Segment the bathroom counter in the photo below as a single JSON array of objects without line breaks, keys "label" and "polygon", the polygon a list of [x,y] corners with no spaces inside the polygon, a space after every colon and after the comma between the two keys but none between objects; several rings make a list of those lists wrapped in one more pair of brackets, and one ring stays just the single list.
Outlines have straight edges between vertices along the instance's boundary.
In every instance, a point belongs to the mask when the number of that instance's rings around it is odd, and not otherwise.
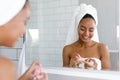
[{"label": "bathroom counter", "polygon": [[48,80],[74,80],[72,79],[77,80],[119,80],[120,78],[120,72],[112,71],[107,71],[93,70],[78,69],[68,68],[61,68],[57,67],[59,68],[53,67],[51,68],[45,68],[45,70],[48,74]]}]

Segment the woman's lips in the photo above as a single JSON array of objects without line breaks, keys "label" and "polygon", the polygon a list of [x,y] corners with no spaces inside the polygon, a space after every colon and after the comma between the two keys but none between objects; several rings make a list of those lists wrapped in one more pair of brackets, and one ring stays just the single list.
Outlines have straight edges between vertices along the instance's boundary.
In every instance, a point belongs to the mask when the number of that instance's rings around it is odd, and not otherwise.
[{"label": "woman's lips", "polygon": [[84,41],[85,40],[88,40],[90,38],[88,37],[83,36]]}]

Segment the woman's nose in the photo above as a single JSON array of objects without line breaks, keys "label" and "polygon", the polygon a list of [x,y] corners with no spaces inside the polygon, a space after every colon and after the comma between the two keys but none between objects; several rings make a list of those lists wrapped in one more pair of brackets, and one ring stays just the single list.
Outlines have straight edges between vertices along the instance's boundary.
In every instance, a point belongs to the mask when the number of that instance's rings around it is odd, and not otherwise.
[{"label": "woman's nose", "polygon": [[85,36],[89,36],[89,31],[87,29],[84,33]]}]

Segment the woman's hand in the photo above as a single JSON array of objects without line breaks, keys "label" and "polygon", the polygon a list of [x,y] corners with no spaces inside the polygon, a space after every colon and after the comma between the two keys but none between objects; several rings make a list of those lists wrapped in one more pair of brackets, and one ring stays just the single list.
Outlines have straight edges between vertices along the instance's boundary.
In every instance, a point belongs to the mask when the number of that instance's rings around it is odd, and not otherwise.
[{"label": "woman's hand", "polygon": [[73,68],[78,68],[78,65],[80,64],[78,64],[76,59],[75,58],[71,58],[70,61],[70,65],[69,66]]},{"label": "woman's hand", "polygon": [[97,69],[97,64],[95,60],[90,58],[86,59],[85,61],[83,61],[85,65],[84,64],[85,69]]},{"label": "woman's hand", "polygon": [[82,63],[81,56],[78,54],[76,54],[75,57],[71,58],[70,61],[70,67],[77,68],[78,68],[80,63]]},{"label": "woman's hand", "polygon": [[41,64],[40,66],[39,62],[33,62],[26,72],[17,80],[48,80],[48,77],[46,73],[41,72]]}]

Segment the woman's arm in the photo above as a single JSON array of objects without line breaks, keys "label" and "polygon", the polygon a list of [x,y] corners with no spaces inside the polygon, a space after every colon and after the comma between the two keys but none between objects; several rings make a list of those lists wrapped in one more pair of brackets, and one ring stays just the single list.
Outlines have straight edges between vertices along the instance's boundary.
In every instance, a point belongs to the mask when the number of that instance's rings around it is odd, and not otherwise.
[{"label": "woman's arm", "polygon": [[111,69],[110,62],[110,57],[108,49],[106,45],[102,44],[101,43],[99,49],[101,58],[99,59],[101,59],[102,69],[103,70],[110,70]]},{"label": "woman's arm", "polygon": [[[48,77],[46,73],[41,72],[41,68],[42,68],[39,63],[40,62],[35,62],[37,61],[33,62],[29,68],[27,70],[18,80],[48,80]],[[37,67],[37,68],[34,67],[38,66]]]},{"label": "woman's arm", "polygon": [[69,67],[70,62],[69,55],[70,51],[70,47],[69,46],[65,46],[63,49],[63,56],[62,54],[63,58],[63,67]]},{"label": "woman's arm", "polygon": [[[81,57],[80,56],[78,53],[73,53],[72,49],[73,51],[73,49],[69,44],[67,47],[66,45],[63,49],[63,67],[69,67],[78,68],[78,67],[80,60]],[[71,58],[70,58],[70,54],[74,56],[71,56]]]}]

